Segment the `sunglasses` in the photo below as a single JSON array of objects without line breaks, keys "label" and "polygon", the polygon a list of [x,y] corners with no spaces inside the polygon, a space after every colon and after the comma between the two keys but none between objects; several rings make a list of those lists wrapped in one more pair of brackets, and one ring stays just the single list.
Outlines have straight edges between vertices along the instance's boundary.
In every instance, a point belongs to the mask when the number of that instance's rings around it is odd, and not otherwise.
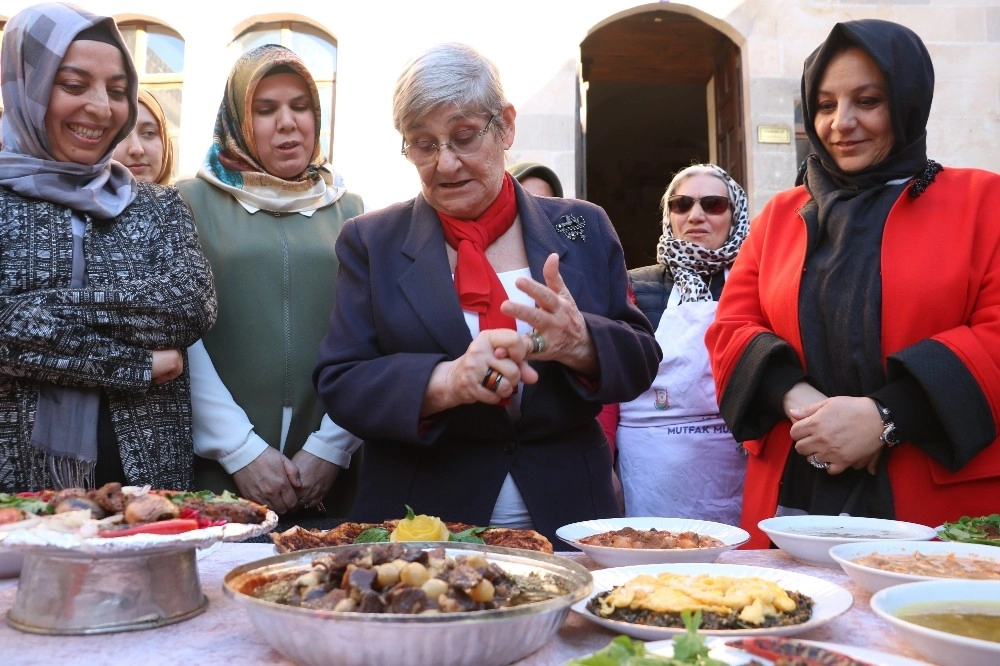
[{"label": "sunglasses", "polygon": [[667,204],[669,212],[680,214],[686,213],[691,210],[696,200],[702,209],[706,214],[715,215],[721,214],[727,211],[731,205],[729,198],[725,196],[713,195],[704,196],[699,199],[686,195],[674,195],[668,199]]}]

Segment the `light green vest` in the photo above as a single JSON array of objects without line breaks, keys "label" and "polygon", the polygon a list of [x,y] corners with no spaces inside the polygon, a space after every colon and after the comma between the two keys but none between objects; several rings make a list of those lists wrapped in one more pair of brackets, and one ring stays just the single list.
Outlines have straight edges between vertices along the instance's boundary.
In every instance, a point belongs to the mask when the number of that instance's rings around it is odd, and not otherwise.
[{"label": "light green vest", "polygon": [[[202,248],[214,272],[219,308],[217,323],[202,339],[222,380],[253,423],[255,432],[273,447],[279,446],[283,407],[290,406],[293,414],[283,454],[293,458],[310,434],[318,428],[324,412],[311,380],[320,341],[325,336],[335,299],[334,286],[338,265],[334,245],[345,220],[364,212],[361,197],[347,193],[334,204],[318,210],[310,217],[297,213],[275,213],[261,210],[251,215],[232,195],[196,177],[176,184],[195,217]],[[218,464],[197,465],[195,479],[197,488],[236,490],[231,479]],[[343,472],[333,487],[338,490],[349,483]]]}]

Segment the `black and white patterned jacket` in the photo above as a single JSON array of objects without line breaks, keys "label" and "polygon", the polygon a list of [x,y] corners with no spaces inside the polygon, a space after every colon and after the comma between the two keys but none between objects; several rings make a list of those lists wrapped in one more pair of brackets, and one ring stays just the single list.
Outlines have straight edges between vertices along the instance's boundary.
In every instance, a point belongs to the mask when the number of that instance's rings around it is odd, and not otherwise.
[{"label": "black and white patterned jacket", "polygon": [[187,368],[179,378],[161,385],[152,385],[151,349],[185,349],[214,324],[217,308],[212,271],[200,248],[192,216],[175,189],[139,183],[137,198],[120,216],[110,220],[86,219],[85,248],[88,288],[71,289],[72,259],[71,211],[64,206],[25,197],[0,187],[0,491],[7,492],[51,487],[39,453],[30,444],[39,383],[101,388],[106,394],[128,482],[180,489],[192,486],[192,447],[190,389]]}]

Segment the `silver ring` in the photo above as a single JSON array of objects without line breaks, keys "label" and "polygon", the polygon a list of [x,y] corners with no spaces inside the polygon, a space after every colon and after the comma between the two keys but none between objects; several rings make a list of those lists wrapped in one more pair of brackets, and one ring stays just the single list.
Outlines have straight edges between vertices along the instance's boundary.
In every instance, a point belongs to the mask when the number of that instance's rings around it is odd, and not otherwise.
[{"label": "silver ring", "polygon": [[827,469],[832,464],[828,462],[823,462],[818,459],[816,453],[813,453],[808,459],[809,463],[813,466],[818,469]]},{"label": "silver ring", "polygon": [[495,375],[496,375],[494,380],[491,386],[489,387],[491,391],[495,393],[498,389],[500,384],[503,379],[503,375],[498,371],[494,371]]},{"label": "silver ring", "polygon": [[543,351],[545,346],[544,339],[538,331],[533,329],[531,333],[529,334],[532,341],[533,345],[532,353],[537,354]]}]

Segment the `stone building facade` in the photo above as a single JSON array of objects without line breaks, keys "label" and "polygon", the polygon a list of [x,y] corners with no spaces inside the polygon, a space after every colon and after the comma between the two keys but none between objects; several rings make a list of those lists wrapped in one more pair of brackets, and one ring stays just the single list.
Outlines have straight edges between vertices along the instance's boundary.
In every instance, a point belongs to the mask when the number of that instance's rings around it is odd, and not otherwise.
[{"label": "stone building facade", "polygon": [[[691,0],[687,2],[637,2],[626,0],[507,0],[503,3],[387,0],[160,2],[144,0],[79,0],[77,4],[136,28],[138,57],[175,63],[164,73],[146,63],[146,83],[173,99],[179,176],[193,175],[207,149],[226,76],[240,50],[271,34],[307,33],[302,44],[319,68],[330,71],[325,122],[333,164],[371,209],[414,196],[420,187],[413,167],[399,155],[400,138],[391,125],[391,96],[395,79],[407,60],[425,47],[443,41],[461,41],[476,47],[498,65],[509,98],[517,110],[516,138],[508,159],[544,161],[560,175],[567,196],[587,198],[606,207],[622,237],[630,266],[649,263],[659,231],[658,199],[674,170],[694,161],[719,161],[745,184],[754,213],[776,192],[790,185],[804,151],[798,105],[802,62],[837,21],[876,17],[905,24],[921,35],[933,56],[936,72],[935,100],[929,125],[929,155],[941,163],[1000,170],[1000,31],[1000,0]],[[0,22],[33,2],[0,0]],[[318,39],[333,48],[314,48]]]}]

